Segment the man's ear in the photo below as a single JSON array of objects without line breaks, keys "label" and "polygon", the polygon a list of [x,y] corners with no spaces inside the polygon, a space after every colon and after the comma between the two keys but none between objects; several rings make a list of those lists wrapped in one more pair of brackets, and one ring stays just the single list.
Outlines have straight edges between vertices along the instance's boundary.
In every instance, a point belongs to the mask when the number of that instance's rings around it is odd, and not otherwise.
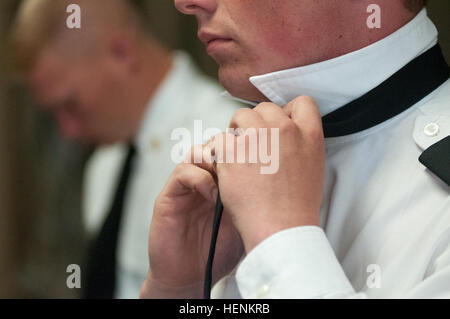
[{"label": "man's ear", "polygon": [[108,50],[111,57],[117,62],[122,65],[130,71],[134,71],[136,69],[137,61],[137,49],[134,43],[128,38],[124,35],[118,35],[110,38],[108,45]]}]

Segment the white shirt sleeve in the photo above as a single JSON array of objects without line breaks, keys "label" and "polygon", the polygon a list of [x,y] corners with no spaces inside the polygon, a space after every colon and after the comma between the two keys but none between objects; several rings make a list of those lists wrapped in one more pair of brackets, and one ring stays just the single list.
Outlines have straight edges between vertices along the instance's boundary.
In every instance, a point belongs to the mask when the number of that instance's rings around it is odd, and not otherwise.
[{"label": "white shirt sleeve", "polygon": [[[271,298],[299,299],[328,298],[369,298],[365,293],[355,291],[345,274],[323,230],[315,225],[288,229],[275,234],[265,240],[252,250],[242,262],[237,270],[236,276],[237,284],[241,296],[246,299]],[[444,251],[433,259],[430,265],[430,271],[424,280],[399,298],[450,298],[450,249],[444,249]]]},{"label": "white shirt sleeve", "polygon": [[288,229],[277,233],[262,242],[249,253],[238,268],[236,275],[238,287],[243,298],[330,298],[365,297],[361,294],[356,294],[337,259],[330,244],[321,228],[314,226],[306,226]]}]

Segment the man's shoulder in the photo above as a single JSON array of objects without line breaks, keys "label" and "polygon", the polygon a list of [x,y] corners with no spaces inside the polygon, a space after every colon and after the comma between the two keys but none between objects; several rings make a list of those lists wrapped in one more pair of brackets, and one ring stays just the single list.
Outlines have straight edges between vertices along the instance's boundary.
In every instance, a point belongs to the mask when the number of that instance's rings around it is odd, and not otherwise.
[{"label": "man's shoulder", "polygon": [[450,79],[449,79],[433,92],[425,102],[419,108],[424,114],[431,115],[439,115],[450,116]]},{"label": "man's shoulder", "polygon": [[428,97],[426,101],[419,106],[420,113],[415,119],[415,123],[413,137],[417,145],[423,150],[424,150],[448,136],[450,135],[450,80],[448,80],[440,87]]},{"label": "man's shoulder", "polygon": [[421,112],[415,120],[413,136],[415,142],[422,152],[419,161],[427,168],[428,172],[438,177],[448,185],[450,185],[450,79],[433,94],[429,100],[422,104],[419,108]]}]

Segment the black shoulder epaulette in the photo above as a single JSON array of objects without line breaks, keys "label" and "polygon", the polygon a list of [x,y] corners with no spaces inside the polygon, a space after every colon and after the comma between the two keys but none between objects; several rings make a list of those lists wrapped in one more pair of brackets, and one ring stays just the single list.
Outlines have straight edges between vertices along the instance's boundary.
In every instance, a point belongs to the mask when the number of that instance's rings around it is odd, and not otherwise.
[{"label": "black shoulder epaulette", "polygon": [[450,136],[447,137],[429,147],[429,148],[425,150],[419,158],[419,161],[432,172],[445,182],[446,184],[450,186]]}]

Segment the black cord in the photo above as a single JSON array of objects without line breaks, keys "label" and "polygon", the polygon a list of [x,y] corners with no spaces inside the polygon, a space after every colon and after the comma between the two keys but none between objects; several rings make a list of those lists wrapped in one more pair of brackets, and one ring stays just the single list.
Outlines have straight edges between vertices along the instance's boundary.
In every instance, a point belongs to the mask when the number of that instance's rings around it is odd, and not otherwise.
[{"label": "black cord", "polygon": [[218,194],[215,211],[213,226],[210,246],[208,260],[206,265],[204,285],[204,299],[211,299],[212,274],[213,263],[215,252],[216,244],[220,226],[223,210],[223,205],[220,196],[220,192]]}]

